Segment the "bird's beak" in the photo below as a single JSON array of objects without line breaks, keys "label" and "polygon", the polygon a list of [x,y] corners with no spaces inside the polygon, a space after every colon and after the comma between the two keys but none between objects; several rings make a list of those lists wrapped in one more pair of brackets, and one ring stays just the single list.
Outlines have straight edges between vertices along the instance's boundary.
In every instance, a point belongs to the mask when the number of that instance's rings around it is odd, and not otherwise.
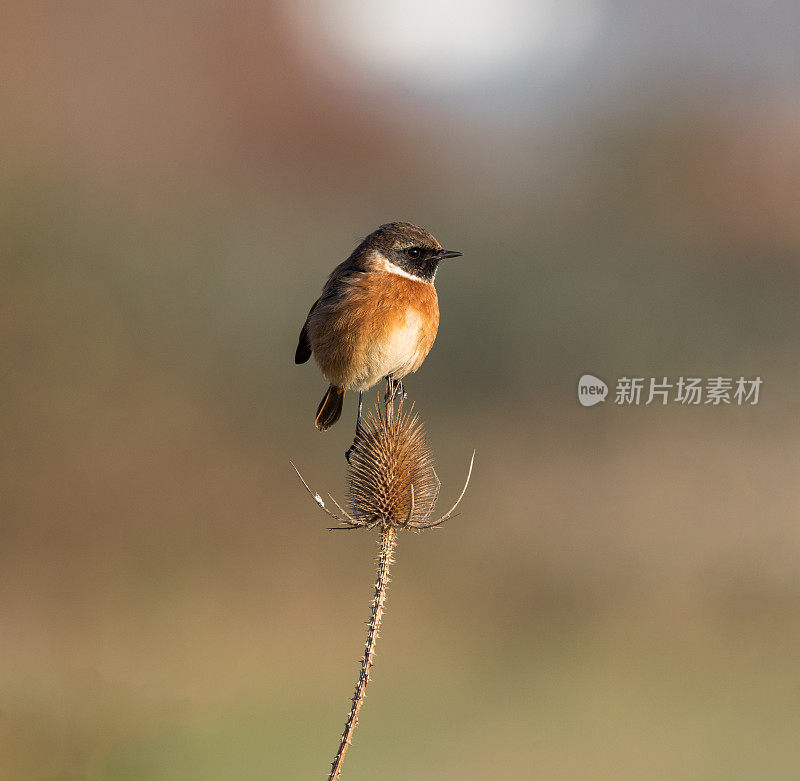
[{"label": "bird's beak", "polygon": [[463,255],[463,253],[458,251],[442,250],[438,254],[438,259],[445,259],[459,257]]}]

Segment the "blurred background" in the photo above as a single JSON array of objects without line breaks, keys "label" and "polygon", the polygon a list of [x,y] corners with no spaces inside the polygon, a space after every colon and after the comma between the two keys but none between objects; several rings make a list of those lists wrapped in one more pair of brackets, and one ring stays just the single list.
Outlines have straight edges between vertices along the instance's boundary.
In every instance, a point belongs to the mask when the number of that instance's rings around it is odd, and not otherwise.
[{"label": "blurred background", "polygon": [[[323,435],[312,424],[325,384],[314,365],[292,365],[299,330],[329,271],[375,226],[393,219],[420,223],[463,256],[438,273],[441,322],[436,348],[406,387],[424,417],[443,481],[442,511],[460,490],[470,453],[477,449],[474,479],[457,518],[435,533],[402,536],[374,677],[343,775],[349,779],[795,779],[800,765],[800,526],[798,354],[800,347],[800,10],[795,2],[572,0],[220,2],[5,2],[0,27],[0,703],[0,777],[11,779],[306,779],[326,777],[349,706],[374,578],[375,534],[333,533],[289,468],[292,458],[315,489],[341,497],[356,401],[348,397],[342,423]],[[762,376],[758,406],[578,406],[575,381],[585,372],[602,376]]]}]

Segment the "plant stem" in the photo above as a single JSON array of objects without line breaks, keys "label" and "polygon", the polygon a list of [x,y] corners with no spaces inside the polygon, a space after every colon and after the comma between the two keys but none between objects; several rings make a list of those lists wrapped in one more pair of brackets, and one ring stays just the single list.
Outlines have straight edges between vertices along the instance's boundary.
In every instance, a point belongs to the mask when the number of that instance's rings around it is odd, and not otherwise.
[{"label": "plant stem", "polygon": [[397,539],[397,530],[393,527],[388,527],[381,533],[374,598],[373,598],[364,655],[361,662],[360,672],[352,701],[352,705],[345,726],[340,745],[332,765],[329,781],[337,781],[347,751],[351,743],[354,730],[358,722],[358,717],[365,695],[366,686],[370,679],[369,673],[373,663],[376,643],[381,624],[389,580],[389,574]]}]

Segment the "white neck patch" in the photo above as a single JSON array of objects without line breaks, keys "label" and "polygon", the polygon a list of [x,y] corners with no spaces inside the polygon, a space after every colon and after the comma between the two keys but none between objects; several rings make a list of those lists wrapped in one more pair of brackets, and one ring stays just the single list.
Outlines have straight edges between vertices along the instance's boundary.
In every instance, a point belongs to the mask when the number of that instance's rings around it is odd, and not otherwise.
[{"label": "white neck patch", "polygon": [[398,275],[419,283],[433,284],[434,277],[430,280],[426,280],[412,274],[403,269],[399,266],[381,257],[382,265],[384,271]]}]

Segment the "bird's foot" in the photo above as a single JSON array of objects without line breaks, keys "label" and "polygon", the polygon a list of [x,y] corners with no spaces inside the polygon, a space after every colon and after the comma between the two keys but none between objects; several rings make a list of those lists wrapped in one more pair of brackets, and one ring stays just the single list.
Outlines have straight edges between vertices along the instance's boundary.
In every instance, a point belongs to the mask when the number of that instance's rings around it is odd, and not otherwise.
[{"label": "bird's foot", "polygon": [[402,401],[408,398],[402,380],[395,380],[390,377],[387,377],[387,390],[384,396],[384,404],[392,402],[399,396]]}]

